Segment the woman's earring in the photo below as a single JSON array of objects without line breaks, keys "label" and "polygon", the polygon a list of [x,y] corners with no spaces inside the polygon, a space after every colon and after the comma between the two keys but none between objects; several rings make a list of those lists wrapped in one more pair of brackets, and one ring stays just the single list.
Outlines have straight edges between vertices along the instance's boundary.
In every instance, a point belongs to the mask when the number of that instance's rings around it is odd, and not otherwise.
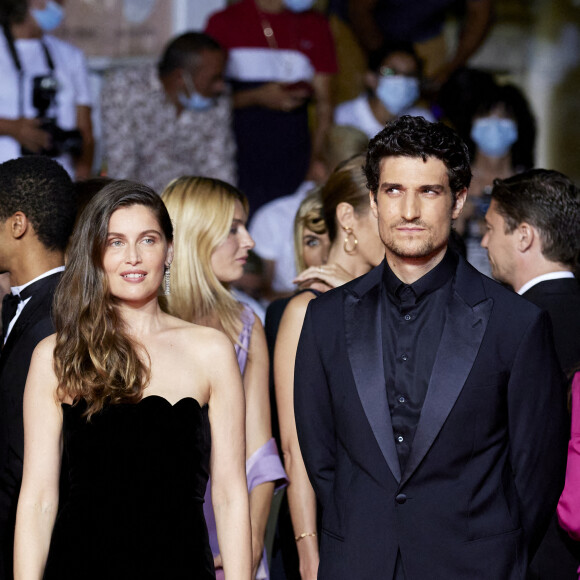
[{"label": "woman's earring", "polygon": [[[344,239],[344,243],[343,247],[344,251],[348,254],[354,254],[357,250],[358,240],[351,227],[342,227],[346,235]],[[352,235],[353,240],[352,241],[352,245],[350,248],[348,247],[349,239]]]},{"label": "woman's earring", "polygon": [[170,295],[170,265],[166,265],[165,267],[164,276],[164,289],[163,293],[165,296]]}]

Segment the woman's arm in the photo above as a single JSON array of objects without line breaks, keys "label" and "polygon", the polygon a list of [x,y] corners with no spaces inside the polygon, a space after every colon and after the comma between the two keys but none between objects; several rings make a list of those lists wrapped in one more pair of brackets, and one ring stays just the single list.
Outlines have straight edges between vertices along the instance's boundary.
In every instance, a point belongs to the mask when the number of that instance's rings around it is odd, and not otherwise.
[{"label": "woman's arm", "polygon": [[[255,316],[249,348],[248,360],[243,379],[246,404],[246,459],[250,458],[255,452],[266,444],[272,438],[268,379],[269,363],[265,334],[260,320]],[[271,505],[274,488],[274,481],[266,481],[250,489],[250,509],[252,534],[253,578],[256,572],[263,553],[265,531]]]},{"label": "woman's arm", "polygon": [[291,517],[295,536],[299,537],[303,534],[307,534],[297,541],[297,546],[300,563],[300,572],[302,580],[316,580],[319,558],[317,537],[309,534],[316,534],[316,498],[308,478],[300,450],[295,423],[293,398],[294,388],[294,364],[298,343],[307,305],[314,295],[306,291],[292,299],[287,306],[282,318],[276,340],[274,355],[274,376],[284,464],[290,481],[287,491]]},{"label": "woman's arm", "polygon": [[211,428],[211,458],[210,463],[212,487],[212,500],[225,577],[229,580],[249,580],[251,576],[251,535],[248,498],[245,469],[245,405],[243,387],[235,354],[231,342],[221,333],[217,333],[207,345],[207,351],[204,357],[210,385],[209,408],[209,416]]},{"label": "woman's arm", "polygon": [[33,354],[24,395],[24,456],[23,479],[18,503],[15,536],[14,559],[14,580],[38,580],[42,578],[50,543],[51,534],[57,512],[62,438],[62,410],[55,396],[57,382],[53,369],[54,336],[51,336],[39,343]]}]

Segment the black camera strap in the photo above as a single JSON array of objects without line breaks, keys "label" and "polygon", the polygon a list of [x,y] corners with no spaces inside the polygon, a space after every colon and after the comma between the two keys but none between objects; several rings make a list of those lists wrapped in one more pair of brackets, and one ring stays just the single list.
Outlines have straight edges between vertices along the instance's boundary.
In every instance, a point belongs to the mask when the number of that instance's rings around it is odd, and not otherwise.
[{"label": "black camera strap", "polygon": [[[2,27],[12,59],[18,74],[18,111],[19,117],[24,117],[24,71],[20,59],[16,50],[14,38],[12,32],[8,24],[3,24]],[[48,48],[43,40],[41,38],[40,42],[43,49],[48,67],[50,70],[51,74],[54,74],[55,66]]]}]

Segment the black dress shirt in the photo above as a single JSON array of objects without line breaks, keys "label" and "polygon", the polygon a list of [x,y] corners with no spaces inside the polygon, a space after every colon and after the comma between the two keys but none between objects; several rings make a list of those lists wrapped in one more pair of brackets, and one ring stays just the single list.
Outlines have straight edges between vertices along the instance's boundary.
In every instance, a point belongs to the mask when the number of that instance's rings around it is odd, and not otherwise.
[{"label": "black dress shirt", "polygon": [[396,445],[402,472],[407,461],[427,390],[445,320],[447,305],[452,295],[453,281],[457,264],[457,254],[448,249],[442,261],[434,268],[412,284],[408,285],[399,280],[385,261],[381,302],[383,356],[387,394]]}]

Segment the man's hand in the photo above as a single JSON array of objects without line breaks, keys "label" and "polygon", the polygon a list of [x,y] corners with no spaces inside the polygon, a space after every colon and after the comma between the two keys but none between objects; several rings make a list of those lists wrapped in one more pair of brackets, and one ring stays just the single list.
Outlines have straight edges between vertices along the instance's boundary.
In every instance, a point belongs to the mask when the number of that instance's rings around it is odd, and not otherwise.
[{"label": "man's hand", "polygon": [[51,148],[51,137],[49,133],[40,128],[41,123],[39,119],[20,118],[14,121],[14,127],[13,136],[20,144],[34,153],[38,153],[45,149]]},{"label": "man's hand", "polygon": [[289,112],[303,105],[312,95],[312,91],[306,86],[299,86],[293,87],[292,84],[276,82],[270,82],[253,89],[242,90],[234,94],[234,107],[239,108],[243,108],[253,106],[258,106],[274,110]]}]

